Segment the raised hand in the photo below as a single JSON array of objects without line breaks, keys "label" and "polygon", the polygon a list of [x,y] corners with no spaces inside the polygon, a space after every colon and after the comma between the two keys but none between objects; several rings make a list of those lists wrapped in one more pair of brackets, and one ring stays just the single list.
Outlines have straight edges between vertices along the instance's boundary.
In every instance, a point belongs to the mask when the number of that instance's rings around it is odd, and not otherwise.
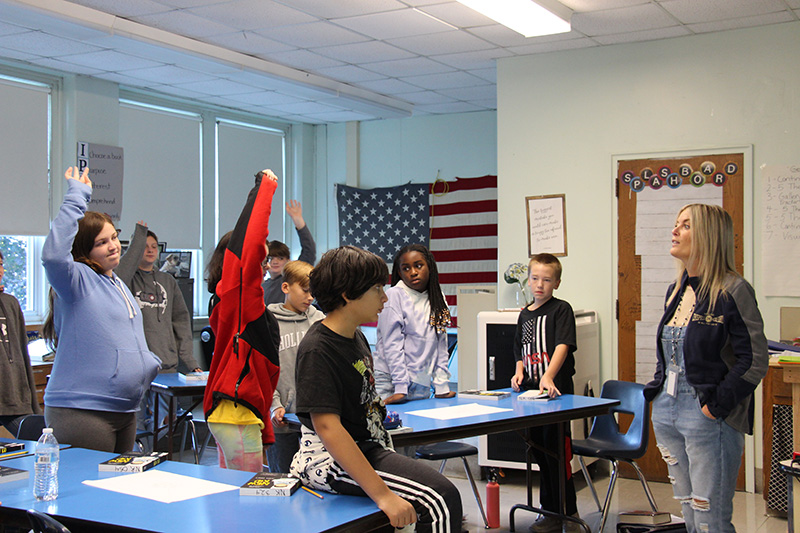
[{"label": "raised hand", "polygon": [[79,173],[78,167],[69,167],[65,173],[65,178],[68,180],[72,179],[77,180],[82,183],[92,187],[92,183],[88,176],[89,171],[88,167],[84,168],[83,172]]},{"label": "raised hand", "polygon": [[305,222],[302,215],[302,208],[300,202],[292,200],[286,203],[286,211],[292,220],[294,224],[297,229],[301,229],[305,226]]}]

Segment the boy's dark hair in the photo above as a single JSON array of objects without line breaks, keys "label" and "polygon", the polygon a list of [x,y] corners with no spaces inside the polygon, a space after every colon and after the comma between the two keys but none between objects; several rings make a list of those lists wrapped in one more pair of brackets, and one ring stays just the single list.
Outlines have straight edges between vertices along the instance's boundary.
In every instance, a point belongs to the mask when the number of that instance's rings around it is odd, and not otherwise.
[{"label": "boy's dark hair", "polygon": [[428,266],[429,276],[427,291],[431,308],[430,319],[430,325],[440,333],[444,332],[451,323],[451,318],[448,306],[443,295],[439,282],[439,277],[438,270],[435,259],[427,247],[420,244],[410,244],[401,248],[394,256],[391,281],[391,285],[394,286],[401,280],[400,271],[400,260],[403,255],[413,251],[418,252],[422,255]]},{"label": "boy's dark hair", "polygon": [[158,242],[158,238],[156,234],[152,231],[148,229],[146,237],[150,237],[154,238],[155,241]]},{"label": "boy's dark hair", "polygon": [[287,245],[280,241],[275,240],[271,241],[266,241],[269,249],[269,257],[276,257],[288,259],[290,256],[290,251]]},{"label": "boy's dark hair", "polygon": [[311,293],[316,299],[323,312],[328,313],[346,305],[343,295],[352,300],[360,297],[376,284],[386,284],[389,277],[388,267],[382,258],[372,253],[353,246],[344,246],[330,250],[325,253],[309,275]]},{"label": "boy's dark hair", "polygon": [[221,281],[225,251],[229,243],[233,231],[229,231],[221,237],[206,267],[206,278],[208,291],[212,294],[216,294],[216,285]]},{"label": "boy's dark hair", "polygon": [[562,270],[562,266],[558,258],[549,253],[542,253],[531,256],[528,267],[528,273],[530,276],[530,268],[533,263],[538,263],[544,265],[552,266],[557,281],[561,280]]}]

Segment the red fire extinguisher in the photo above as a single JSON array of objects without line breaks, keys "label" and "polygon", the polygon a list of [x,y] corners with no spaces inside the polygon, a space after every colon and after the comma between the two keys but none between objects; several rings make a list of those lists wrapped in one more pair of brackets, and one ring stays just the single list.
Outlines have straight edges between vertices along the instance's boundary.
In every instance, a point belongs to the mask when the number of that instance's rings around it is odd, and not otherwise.
[{"label": "red fire extinguisher", "polygon": [[488,476],[489,480],[486,487],[487,513],[488,528],[500,528],[500,523],[499,485],[497,482],[497,476],[498,474],[496,469],[490,469]]}]

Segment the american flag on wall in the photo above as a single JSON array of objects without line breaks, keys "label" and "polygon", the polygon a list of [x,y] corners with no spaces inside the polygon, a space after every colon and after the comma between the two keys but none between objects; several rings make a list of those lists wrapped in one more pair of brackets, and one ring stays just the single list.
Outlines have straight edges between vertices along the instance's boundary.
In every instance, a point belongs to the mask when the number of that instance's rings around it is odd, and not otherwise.
[{"label": "american flag on wall", "polygon": [[457,178],[453,181],[437,181],[432,184],[410,184],[386,188],[360,189],[343,185],[336,185],[336,195],[338,207],[340,244],[357,246],[370,251],[384,258],[390,266],[394,255],[399,248],[409,243],[420,243],[429,247],[436,260],[440,276],[440,281],[453,317],[457,317],[456,289],[459,284],[491,284],[497,282],[497,176],[485,176],[478,178]]}]

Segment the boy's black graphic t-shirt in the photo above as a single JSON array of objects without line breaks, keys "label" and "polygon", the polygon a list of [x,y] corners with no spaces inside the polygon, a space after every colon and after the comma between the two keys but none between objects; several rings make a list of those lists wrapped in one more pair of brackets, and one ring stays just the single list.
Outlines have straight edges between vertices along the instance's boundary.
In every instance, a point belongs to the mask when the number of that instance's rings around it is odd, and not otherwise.
[{"label": "boy's black graphic t-shirt", "polygon": [[572,377],[575,372],[574,352],[577,348],[576,339],[576,325],[573,310],[568,302],[553,297],[533,312],[526,307],[520,312],[514,340],[514,360],[523,362],[525,377],[521,389],[538,389],[541,377],[547,369],[556,347],[562,343],[568,346],[568,354],[554,381],[557,388],[562,389],[561,384]]},{"label": "boy's black graphic t-shirt", "polygon": [[320,321],[312,325],[299,345],[296,371],[297,405],[296,409],[298,417],[305,426],[313,430],[310,413],[334,413],[339,415],[344,428],[356,442],[375,441],[388,448],[392,446],[382,422],[386,415],[386,409],[375,390],[371,354],[367,340],[358,329],[354,338],[343,337],[332,331]]}]

